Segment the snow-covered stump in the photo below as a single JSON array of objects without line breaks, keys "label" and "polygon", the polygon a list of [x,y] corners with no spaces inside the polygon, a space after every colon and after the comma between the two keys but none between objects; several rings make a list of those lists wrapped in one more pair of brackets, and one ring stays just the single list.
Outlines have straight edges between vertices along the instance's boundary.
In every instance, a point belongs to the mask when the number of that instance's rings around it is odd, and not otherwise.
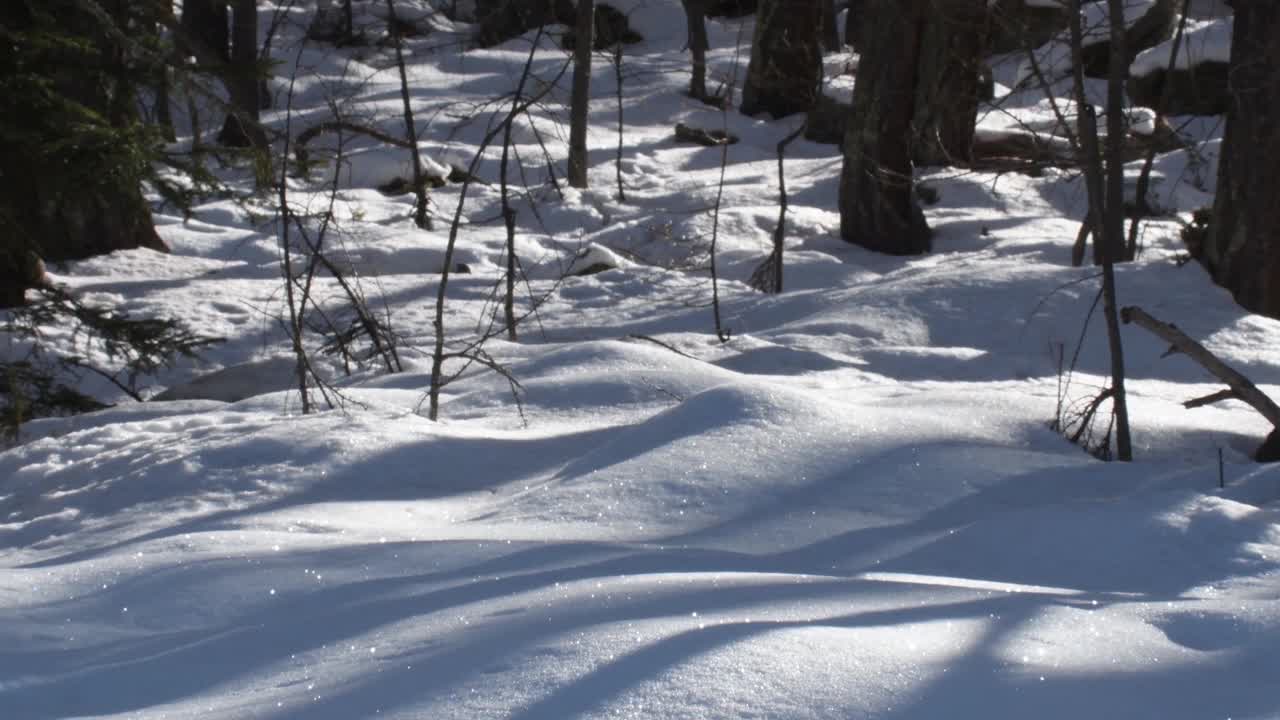
[{"label": "snow-covered stump", "polygon": [[1230,103],[1228,67],[1231,47],[1232,17],[1205,23],[1198,23],[1187,30],[1171,73],[1168,67],[1172,41],[1168,41],[1140,53],[1131,64],[1127,86],[1128,95],[1134,104],[1151,108],[1163,114],[1178,115],[1214,115],[1226,113]]}]

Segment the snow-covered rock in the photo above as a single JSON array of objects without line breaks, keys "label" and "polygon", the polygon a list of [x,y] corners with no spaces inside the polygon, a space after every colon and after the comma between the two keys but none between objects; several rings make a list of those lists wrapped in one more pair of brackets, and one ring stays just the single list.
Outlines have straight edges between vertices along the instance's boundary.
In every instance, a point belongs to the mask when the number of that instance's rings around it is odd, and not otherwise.
[{"label": "snow-covered rock", "polygon": [[1134,103],[1175,115],[1214,115],[1227,112],[1230,101],[1229,67],[1233,19],[1229,17],[1207,21],[1190,20],[1170,73],[1169,66],[1173,51],[1173,39],[1140,53],[1131,64],[1127,92]]},{"label": "snow-covered rock", "polygon": [[990,51],[994,53],[1019,52],[1029,47],[1037,47],[1049,41],[1066,29],[1068,16],[1065,4],[1059,0],[989,0],[991,19]]}]

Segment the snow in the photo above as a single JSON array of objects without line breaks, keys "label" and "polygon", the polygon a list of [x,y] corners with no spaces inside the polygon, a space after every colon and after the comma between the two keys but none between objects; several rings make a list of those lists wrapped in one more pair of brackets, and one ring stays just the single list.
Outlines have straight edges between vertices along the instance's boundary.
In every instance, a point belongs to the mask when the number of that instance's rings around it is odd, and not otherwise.
[{"label": "snow", "polygon": [[[1231,42],[1233,31],[1233,16],[1199,21],[1189,18],[1174,66],[1176,70],[1186,70],[1205,62],[1226,63],[1230,61]],[[1155,72],[1167,70],[1173,50],[1173,39],[1139,53],[1130,67],[1131,75],[1141,77]]]},{"label": "snow", "polygon": [[[1068,33],[1064,31],[1056,38],[1034,50],[1035,64],[1028,58],[1020,65],[1015,81],[1021,83],[1034,82],[1037,77],[1036,68],[1048,81],[1069,75],[1071,71],[1071,46]],[[1082,46],[1086,47],[1109,41],[1112,26],[1109,2],[1095,2],[1082,5],[1080,9],[1082,38]],[[1123,7],[1123,19],[1125,28],[1131,28],[1158,5],[1158,0],[1125,0]],[[1042,6],[1052,6],[1058,4],[1053,0],[1047,0],[1049,4]],[[1166,64],[1170,51],[1166,48],[1164,55]]]},{"label": "snow", "polygon": [[[519,410],[508,379],[474,365],[443,389],[440,422],[424,418],[435,296],[457,184],[431,191],[435,230],[414,228],[411,196],[384,196],[372,187],[408,155],[354,140],[336,198],[329,248],[400,338],[403,373],[318,360],[342,394],[341,407],[303,416],[291,380],[276,232],[269,201],[205,200],[188,222],[162,208],[156,222],[174,253],[124,252],[52,269],[58,282],[134,313],[180,317],[227,341],[161,374],[148,402],[26,424],[20,443],[0,453],[0,706],[4,719],[111,718],[909,718],[1280,717],[1280,474],[1249,460],[1268,423],[1234,402],[1188,411],[1180,402],[1218,389],[1209,376],[1138,329],[1124,326],[1136,462],[1101,463],[1048,428],[1060,394],[1057,350],[1085,337],[1066,401],[1087,402],[1109,367],[1100,317],[1081,330],[1096,290],[1092,269],[1068,266],[1084,196],[1076,174],[1052,169],[1039,176],[921,168],[940,200],[925,210],[936,232],[934,253],[909,259],[874,255],[839,240],[837,148],[797,140],[789,150],[785,294],[760,295],[745,283],[769,249],[777,217],[776,145],[795,125],[720,113],[683,96],[683,13],[675,0],[626,3],[646,40],[625,51],[624,202],[615,197],[616,89],[608,62],[595,64],[590,190],[550,189],[537,129],[563,177],[567,77],[516,135],[526,178],[517,181],[517,252],[527,275],[516,308],[544,299],[513,343],[500,333],[484,347],[519,383]],[[1274,395],[1280,388],[1280,322],[1246,314],[1194,264],[1179,264],[1178,219],[1211,200],[1221,128],[1207,120],[1180,127],[1195,149],[1157,158],[1152,201],[1179,214],[1145,224],[1141,259],[1118,269],[1120,299],[1173,322]],[[436,163],[467,165],[525,61],[531,36],[464,54],[447,30],[407,40],[423,151]],[[450,276],[446,331],[459,342],[487,332],[505,265],[495,147],[471,187],[455,259],[471,271]],[[384,48],[304,49],[295,128],[323,119],[336,95],[392,132],[400,95]],[[713,332],[707,262],[722,150],[675,143],[674,122],[732,131],[716,248],[726,344]],[[1010,89],[982,110],[982,133],[1061,132],[1041,89]],[[712,22],[711,83],[743,77],[752,22]],[[299,207],[326,208],[331,169],[290,183]],[[565,55],[546,40],[534,67],[549,82]],[[278,57],[293,58],[302,26],[281,27]],[[336,309],[343,293],[322,274],[316,297]],[[1015,59],[995,66],[1001,87],[1014,88]],[[251,195],[248,168],[219,170]],[[375,27],[380,3],[356,3]],[[89,377],[83,388],[121,402]]]},{"label": "snow", "polygon": [[[1109,2],[1095,2],[1081,6],[1083,38],[1083,46],[1109,41],[1112,27]],[[1130,28],[1159,4],[1159,0],[1125,0],[1122,6],[1124,26]]]}]

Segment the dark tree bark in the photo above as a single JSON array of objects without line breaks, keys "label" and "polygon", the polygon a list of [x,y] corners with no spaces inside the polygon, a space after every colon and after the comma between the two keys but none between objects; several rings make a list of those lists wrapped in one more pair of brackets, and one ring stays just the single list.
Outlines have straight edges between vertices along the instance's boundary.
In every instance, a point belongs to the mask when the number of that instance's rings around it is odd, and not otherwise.
[{"label": "dark tree bark", "polygon": [[[1122,31],[1125,52],[1114,59],[1120,63],[1122,75],[1127,78],[1129,66],[1140,52],[1170,39],[1178,24],[1178,0],[1157,0],[1146,13]],[[1107,40],[1086,45],[1082,50],[1082,62],[1085,74],[1090,77],[1105,78],[1109,77],[1109,68],[1114,58],[1110,47],[1113,36],[1109,35]],[[1110,13],[1107,17],[1121,17]]]},{"label": "dark tree bark", "polygon": [[575,7],[571,0],[478,0],[476,4],[476,15],[479,28],[476,40],[481,47],[489,47],[518,36],[532,29],[557,22],[565,24],[572,24],[576,17]]},{"label": "dark tree bark", "polygon": [[161,131],[166,140],[172,142],[177,138],[173,122],[171,105],[172,101],[172,85],[168,67],[160,67],[155,69],[154,100],[154,121]]},{"label": "dark tree bark", "polygon": [[706,54],[709,47],[709,40],[706,28],[706,20],[707,0],[682,0],[687,22],[688,34],[687,42],[692,58],[692,70],[689,93],[691,97],[704,101],[708,100],[706,85]]},{"label": "dark tree bark", "polygon": [[740,108],[742,114],[751,115],[766,112],[777,118],[808,110],[815,104],[820,89],[822,66],[821,32],[824,0],[762,0],[759,5],[754,41]]},{"label": "dark tree bark", "polygon": [[1019,52],[1035,48],[1049,41],[1067,29],[1069,17],[1065,5],[1043,5],[1025,0],[996,0],[990,7],[989,51],[993,53]]},{"label": "dark tree bark", "polygon": [[1216,282],[1230,290],[1239,304],[1252,311],[1280,318],[1280,186],[1274,160],[1280,156],[1280,41],[1280,4],[1270,0],[1236,0],[1230,78],[1231,103],[1227,116],[1212,220],[1202,259]]},{"label": "dark tree bark", "polygon": [[987,8],[986,0],[932,0],[933,8],[925,22],[918,62],[915,108],[912,124],[915,136],[912,152],[914,162],[919,165],[951,165],[967,163],[972,159],[972,144],[981,89],[979,81],[984,71],[984,42]]},{"label": "dark tree bark", "polygon": [[861,52],[862,46],[861,37],[865,24],[866,7],[869,0],[850,0],[847,9],[845,31],[845,43],[856,51]]},{"label": "dark tree bark", "polygon": [[231,59],[226,78],[226,84],[230,97],[229,112],[218,137],[219,143],[232,147],[244,147],[265,148],[268,144],[265,132],[259,123],[260,117],[258,18],[256,0],[234,0]]},{"label": "dark tree bark", "polygon": [[914,254],[928,252],[930,232],[914,191],[913,170],[919,164],[966,164],[971,158],[982,65],[987,6],[985,0],[862,0],[860,4],[864,27],[875,29],[862,34],[862,54],[849,122],[844,141],[844,162],[840,190],[841,226],[844,240],[890,254]]},{"label": "dark tree bark", "polygon": [[575,36],[574,69],[571,94],[569,149],[567,179],[570,185],[577,188],[588,187],[587,174],[588,165],[586,141],[592,54],[594,45],[594,26],[595,0],[578,0]]},{"label": "dark tree bark", "polygon": [[[17,38],[57,31],[85,44],[82,54],[50,54],[43,46],[25,47],[22,40],[0,47],[0,70],[46,85],[58,100],[41,100],[36,112],[19,112],[20,98],[6,97],[0,107],[5,132],[0,133],[0,266],[0,306],[22,304],[24,291],[44,281],[40,258],[52,262],[77,260],[118,250],[145,247],[160,251],[168,250],[154,229],[149,207],[140,190],[140,170],[130,151],[112,142],[102,143],[100,136],[119,132],[123,142],[139,124],[136,86],[146,78],[130,74],[119,28],[129,27],[132,18],[127,0],[102,0],[99,5],[118,26],[111,33],[95,16],[72,5],[57,8],[57,29],[42,25],[43,21],[16,4],[0,9],[0,23]],[[95,118],[87,120],[77,111],[67,112],[65,102],[93,111]],[[78,132],[99,141],[67,142]],[[95,124],[89,130],[75,125],[87,122]]]},{"label": "dark tree bark", "polygon": [[757,12],[758,0],[708,0],[707,15],[713,17],[737,18]]},{"label": "dark tree bark", "polygon": [[230,17],[227,0],[184,0],[181,25],[186,35],[193,40],[200,43],[211,52],[215,54],[224,62],[230,61],[230,44],[229,23]]},{"label": "dark tree bark", "polygon": [[823,0],[822,15],[822,35],[823,49],[827,52],[838,52],[841,46],[837,24],[837,15],[835,7],[835,0]]},{"label": "dark tree bark", "polygon": [[853,107],[843,146],[844,158],[839,193],[842,237],[847,241],[880,252],[895,254],[919,254],[929,251],[931,234],[914,191],[912,153],[912,120],[916,113],[918,59],[924,36],[923,17],[900,0],[867,0],[865,10],[867,21],[878,30],[864,35],[865,45],[854,90]]},{"label": "dark tree bark", "polygon": [[[24,304],[26,291],[44,284],[46,280],[43,264],[35,253],[21,250],[11,237],[4,246],[0,246],[0,308],[18,307]],[[13,243],[13,248],[8,243]]]}]

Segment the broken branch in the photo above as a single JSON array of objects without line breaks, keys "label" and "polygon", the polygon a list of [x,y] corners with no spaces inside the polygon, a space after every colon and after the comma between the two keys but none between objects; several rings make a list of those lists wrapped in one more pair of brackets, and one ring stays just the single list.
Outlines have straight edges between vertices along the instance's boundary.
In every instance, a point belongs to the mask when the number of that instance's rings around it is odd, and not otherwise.
[{"label": "broken branch", "polygon": [[1201,345],[1173,325],[1159,321],[1138,307],[1124,307],[1120,314],[1124,322],[1137,324],[1169,343],[1228,386],[1230,390],[1188,402],[1186,407],[1198,407],[1209,403],[1208,397],[1215,398],[1214,402],[1231,397],[1247,403],[1267,419],[1273,426],[1280,427],[1280,407],[1243,375],[1228,366]]}]

